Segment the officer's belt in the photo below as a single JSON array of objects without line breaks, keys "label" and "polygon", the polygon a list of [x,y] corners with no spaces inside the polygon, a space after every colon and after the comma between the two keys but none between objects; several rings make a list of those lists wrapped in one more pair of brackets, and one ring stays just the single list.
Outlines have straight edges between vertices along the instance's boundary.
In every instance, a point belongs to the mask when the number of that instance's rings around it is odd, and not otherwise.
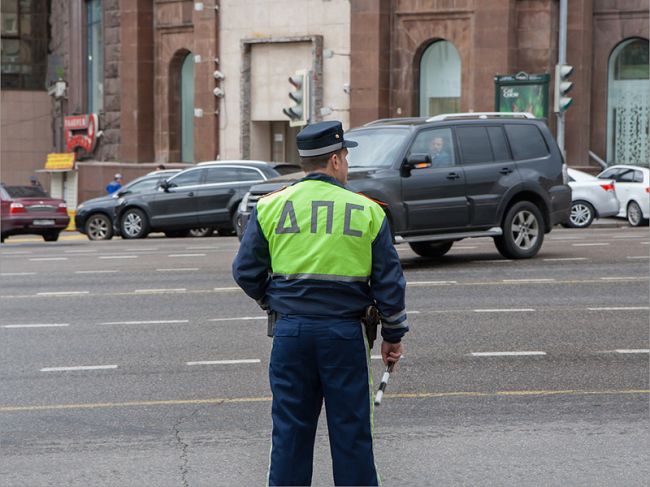
[{"label": "officer's belt", "polygon": [[274,273],[270,276],[274,279],[283,280],[304,280],[308,279],[313,280],[334,281],[345,282],[362,282],[367,283],[371,276],[348,276],[325,274],[311,274],[307,273],[303,274],[284,274]]}]

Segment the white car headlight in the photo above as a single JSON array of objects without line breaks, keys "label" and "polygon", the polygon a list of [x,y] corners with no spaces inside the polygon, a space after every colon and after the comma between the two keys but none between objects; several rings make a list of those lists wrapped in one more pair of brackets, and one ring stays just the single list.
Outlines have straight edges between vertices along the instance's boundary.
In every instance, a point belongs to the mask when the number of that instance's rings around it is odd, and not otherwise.
[{"label": "white car headlight", "polygon": [[250,196],[250,192],[247,192],[240,203],[239,207],[239,211],[240,213],[244,213],[245,212],[248,205],[248,201]]}]

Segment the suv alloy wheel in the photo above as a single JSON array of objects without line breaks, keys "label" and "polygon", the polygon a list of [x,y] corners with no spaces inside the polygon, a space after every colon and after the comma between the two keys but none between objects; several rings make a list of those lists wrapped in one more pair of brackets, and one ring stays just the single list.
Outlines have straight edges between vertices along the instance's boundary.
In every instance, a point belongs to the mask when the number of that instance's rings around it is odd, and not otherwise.
[{"label": "suv alloy wheel", "polygon": [[100,213],[95,214],[90,216],[86,223],[85,230],[87,237],[91,240],[110,240],[113,235],[112,222],[107,216]]},{"label": "suv alloy wheel", "polygon": [[148,233],[149,229],[149,224],[146,216],[144,212],[137,208],[130,208],[123,214],[120,225],[122,236],[127,239],[145,238]]},{"label": "suv alloy wheel", "polygon": [[643,221],[643,216],[642,211],[640,207],[636,201],[632,201],[628,204],[627,211],[627,218],[630,225],[634,227],[640,226]]},{"label": "suv alloy wheel", "polygon": [[528,201],[520,201],[513,205],[508,211],[504,219],[503,226],[503,235],[494,238],[495,244],[498,250],[504,257],[512,259],[519,259],[530,258],[536,255],[541,247],[544,237],[544,224],[542,216],[537,206]]},{"label": "suv alloy wheel", "polygon": [[585,201],[574,201],[572,204],[570,218],[565,226],[571,228],[585,228],[590,226],[595,216],[595,211],[592,205]]}]

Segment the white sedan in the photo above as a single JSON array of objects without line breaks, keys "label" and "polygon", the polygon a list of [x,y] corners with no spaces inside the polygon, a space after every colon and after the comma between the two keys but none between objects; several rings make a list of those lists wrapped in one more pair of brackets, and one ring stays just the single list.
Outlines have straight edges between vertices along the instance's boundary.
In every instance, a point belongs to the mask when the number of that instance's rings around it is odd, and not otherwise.
[{"label": "white sedan", "polygon": [[638,226],[647,221],[650,217],[650,170],[644,167],[625,165],[614,165],[605,170],[597,176],[600,179],[613,179],[615,182],[616,194],[619,201],[619,211],[617,216],[626,218],[631,226]]},{"label": "white sedan", "polygon": [[572,203],[570,217],[569,221],[564,225],[573,228],[586,228],[593,222],[594,218],[603,218],[617,215],[619,211],[619,202],[616,196],[614,183],[612,180],[606,181],[597,178],[587,173],[570,168],[568,168],[569,184],[572,190]]}]

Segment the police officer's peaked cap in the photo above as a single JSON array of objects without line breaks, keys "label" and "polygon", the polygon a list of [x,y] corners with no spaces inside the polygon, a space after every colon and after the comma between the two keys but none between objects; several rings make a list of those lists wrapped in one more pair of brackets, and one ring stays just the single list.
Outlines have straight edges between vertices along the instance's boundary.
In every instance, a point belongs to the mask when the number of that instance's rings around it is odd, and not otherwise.
[{"label": "police officer's peaked cap", "polygon": [[302,157],[313,157],[328,154],[339,150],[345,147],[355,147],[358,145],[355,141],[344,140],[344,132],[340,121],[325,121],[307,125],[303,130],[299,132],[296,139],[299,155]]}]

